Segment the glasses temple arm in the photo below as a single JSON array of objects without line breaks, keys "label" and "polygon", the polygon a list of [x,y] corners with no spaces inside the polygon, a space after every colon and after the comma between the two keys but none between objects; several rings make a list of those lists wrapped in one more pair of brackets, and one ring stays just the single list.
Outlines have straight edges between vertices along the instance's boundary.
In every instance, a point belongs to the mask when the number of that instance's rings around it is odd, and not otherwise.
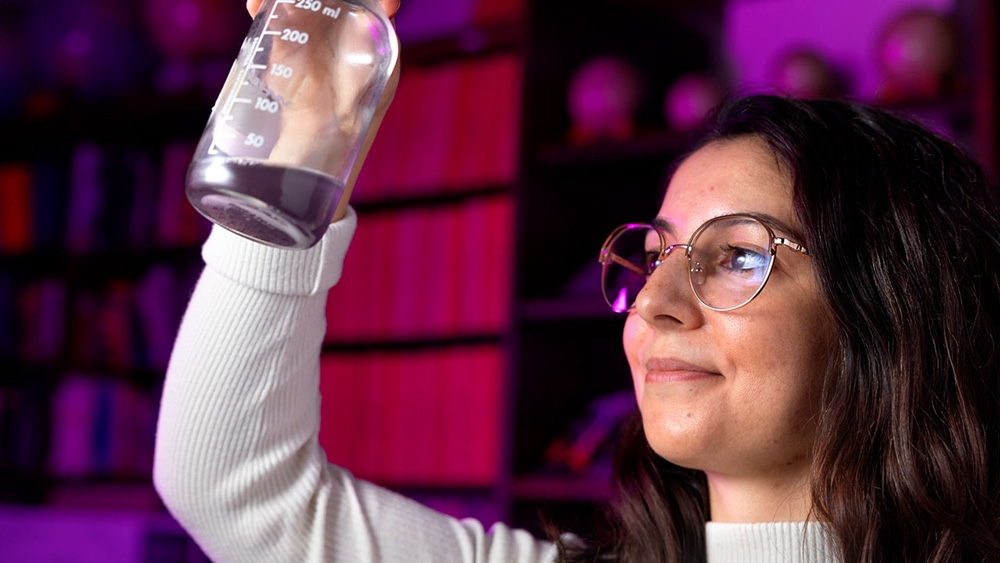
[{"label": "glasses temple arm", "polygon": [[637,267],[631,262],[614,253],[607,252],[605,256],[608,259],[640,276],[646,276],[648,273]]},{"label": "glasses temple arm", "polygon": [[780,237],[776,237],[774,240],[776,244],[784,245],[789,247],[794,250],[804,255],[808,256],[809,254],[808,250],[804,246],[797,243],[788,239]]}]

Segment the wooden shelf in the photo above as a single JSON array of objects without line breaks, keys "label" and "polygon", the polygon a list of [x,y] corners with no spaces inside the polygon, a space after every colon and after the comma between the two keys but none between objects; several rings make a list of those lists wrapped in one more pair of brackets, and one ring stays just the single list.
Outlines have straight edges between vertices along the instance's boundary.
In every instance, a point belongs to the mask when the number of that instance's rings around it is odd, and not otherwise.
[{"label": "wooden shelf", "polygon": [[651,130],[637,133],[628,139],[618,140],[601,140],[586,144],[574,145],[570,144],[552,145],[541,148],[538,154],[538,161],[545,166],[558,167],[586,166],[595,164],[614,163],[643,158],[661,158],[666,159],[684,148],[688,139],[686,135],[667,130]]},{"label": "wooden shelf", "polygon": [[200,260],[200,245],[193,246],[157,247],[143,249],[133,248],[109,248],[105,250],[81,252],[72,252],[64,249],[46,248],[32,249],[25,253],[13,254],[0,254],[0,267],[9,271],[21,270],[37,274],[54,274],[61,275],[71,270],[89,270],[97,277],[106,279],[115,276],[136,276],[150,267],[162,263],[178,265]]},{"label": "wooden shelf", "polygon": [[510,193],[511,186],[503,184],[493,185],[466,186],[459,188],[452,186],[443,186],[426,190],[426,193],[402,197],[370,199],[352,197],[351,205],[357,213],[364,214],[384,212],[425,207],[434,207],[448,205],[458,205],[473,199],[500,195]]},{"label": "wooden shelf", "polygon": [[525,501],[571,501],[600,502],[609,498],[610,490],[609,476],[604,475],[598,476],[527,476],[516,478],[513,484],[513,495],[516,500]]},{"label": "wooden shelf", "polygon": [[522,21],[500,21],[487,24],[472,26],[441,37],[410,42],[404,37],[400,37],[401,49],[400,59],[401,65],[427,66],[451,62],[467,58],[520,49],[525,39],[525,27]]},{"label": "wooden shelf", "polygon": [[322,349],[323,353],[358,353],[379,351],[383,352],[434,349],[458,346],[473,346],[487,344],[501,344],[503,336],[499,334],[487,333],[489,334],[472,334],[443,336],[439,337],[403,338],[397,340],[385,339],[366,341],[356,341],[350,342],[336,341],[324,342]]},{"label": "wooden shelf", "polygon": [[143,95],[111,103],[92,104],[65,101],[41,114],[0,120],[0,130],[13,132],[0,141],[0,150],[4,161],[33,157],[42,154],[52,155],[69,150],[84,140],[113,145],[138,146],[152,142],[158,143],[174,138],[197,139],[202,132],[211,112],[212,101],[206,99],[162,97]]},{"label": "wooden shelf", "polygon": [[609,309],[600,294],[586,297],[576,296],[527,301],[519,304],[516,311],[516,318],[523,321],[538,321],[551,322],[587,319],[606,319],[610,320],[621,317]]}]

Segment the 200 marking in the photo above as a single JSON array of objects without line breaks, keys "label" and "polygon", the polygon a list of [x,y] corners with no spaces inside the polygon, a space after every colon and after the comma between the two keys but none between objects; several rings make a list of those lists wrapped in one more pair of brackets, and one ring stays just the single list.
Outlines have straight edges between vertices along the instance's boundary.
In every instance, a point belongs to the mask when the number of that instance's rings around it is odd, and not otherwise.
[{"label": "200 marking", "polygon": [[309,35],[307,32],[303,32],[293,29],[283,29],[281,36],[281,40],[302,44],[306,44],[309,39]]}]

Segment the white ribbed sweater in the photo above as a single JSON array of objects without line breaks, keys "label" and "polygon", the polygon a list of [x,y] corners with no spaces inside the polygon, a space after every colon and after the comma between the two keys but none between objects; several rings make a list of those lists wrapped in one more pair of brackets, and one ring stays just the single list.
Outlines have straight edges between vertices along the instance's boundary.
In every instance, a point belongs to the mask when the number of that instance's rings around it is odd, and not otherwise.
[{"label": "white ribbed sweater", "polygon": [[[334,224],[319,245],[307,251],[287,251],[261,246],[216,227],[202,250],[206,266],[189,304],[174,348],[164,388],[157,435],[154,482],[167,507],[216,563],[255,562],[546,562],[555,558],[553,545],[498,523],[487,532],[476,520],[455,520],[399,495],[354,478],[347,470],[329,464],[317,440],[319,425],[318,361],[325,328],[326,292],[339,278],[345,253],[355,229],[356,217],[352,209],[345,219]],[[829,561],[820,526],[797,523],[707,525],[707,546],[710,562],[750,562]]]}]

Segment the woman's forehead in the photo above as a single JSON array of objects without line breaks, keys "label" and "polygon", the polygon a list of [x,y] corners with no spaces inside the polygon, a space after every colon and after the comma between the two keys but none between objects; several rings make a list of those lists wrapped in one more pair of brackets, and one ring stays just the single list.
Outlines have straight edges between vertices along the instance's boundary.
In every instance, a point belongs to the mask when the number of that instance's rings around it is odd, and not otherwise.
[{"label": "woman's forehead", "polygon": [[656,219],[672,226],[673,234],[680,237],[688,236],[704,222],[717,216],[738,213],[748,213],[771,217],[795,231],[800,229],[794,215],[792,201],[792,180],[765,142],[757,137],[741,137],[734,139],[711,142],[690,155],[675,169]]}]

